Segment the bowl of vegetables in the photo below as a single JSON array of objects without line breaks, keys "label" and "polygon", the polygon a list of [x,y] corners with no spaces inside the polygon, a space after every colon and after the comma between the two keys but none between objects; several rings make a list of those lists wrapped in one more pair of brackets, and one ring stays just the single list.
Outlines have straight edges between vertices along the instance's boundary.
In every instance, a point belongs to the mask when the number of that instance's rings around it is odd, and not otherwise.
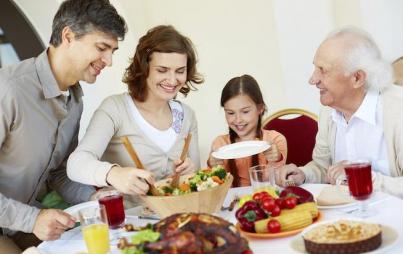
[{"label": "bowl of vegetables", "polygon": [[228,173],[220,166],[199,170],[194,174],[181,176],[179,185],[176,189],[171,187],[171,179],[165,179],[156,183],[155,185],[160,192],[161,196],[153,196],[147,195],[141,197],[145,204],[162,218],[169,216],[176,213],[190,212],[201,213],[213,213],[219,211],[223,203],[227,193],[232,183],[233,179],[232,175]]}]

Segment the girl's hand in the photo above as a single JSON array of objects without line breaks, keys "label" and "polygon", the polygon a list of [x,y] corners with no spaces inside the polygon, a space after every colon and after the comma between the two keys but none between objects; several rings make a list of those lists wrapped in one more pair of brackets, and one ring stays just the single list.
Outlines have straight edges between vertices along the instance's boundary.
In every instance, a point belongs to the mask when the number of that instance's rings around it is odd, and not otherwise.
[{"label": "girl's hand", "polygon": [[120,192],[131,195],[136,194],[145,195],[148,191],[149,187],[148,183],[154,184],[154,178],[152,173],[146,170],[129,167],[123,167],[115,166],[110,169],[107,175],[107,182],[114,187]]},{"label": "girl's hand", "polygon": [[210,156],[209,161],[209,163],[208,163],[210,167],[213,167],[219,165],[224,165],[224,160],[216,158],[212,156]]},{"label": "girl's hand", "polygon": [[280,161],[280,160],[282,156],[278,149],[276,144],[272,143],[269,149],[264,152],[264,154],[268,162],[276,162]]},{"label": "girl's hand", "polygon": [[188,156],[184,161],[182,161],[179,159],[175,161],[174,162],[175,172],[180,174],[181,175],[189,174],[195,171],[195,166],[194,164]]}]

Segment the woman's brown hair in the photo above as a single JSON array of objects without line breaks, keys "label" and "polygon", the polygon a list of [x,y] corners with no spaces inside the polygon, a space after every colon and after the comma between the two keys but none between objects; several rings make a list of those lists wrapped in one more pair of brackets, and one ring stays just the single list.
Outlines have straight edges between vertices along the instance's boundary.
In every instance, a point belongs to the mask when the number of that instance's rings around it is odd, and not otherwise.
[{"label": "woman's brown hair", "polygon": [[[259,116],[256,131],[256,138],[262,139],[262,133],[261,126],[262,116],[266,109],[266,107],[261,91],[257,82],[252,76],[246,74],[239,77],[235,77],[228,81],[222,91],[221,98],[221,106],[223,107],[226,102],[232,98],[241,94],[249,96],[252,101],[258,106],[262,106],[264,108],[263,112]],[[229,170],[234,178],[233,182],[233,186],[236,187],[240,184],[239,180],[238,169],[234,159],[231,159],[228,161],[229,165]],[[238,136],[236,132],[229,127],[229,135],[231,143],[235,143]],[[258,155],[252,155],[252,166],[258,165],[259,162]]]},{"label": "woman's brown hair", "polygon": [[126,70],[123,80],[128,86],[130,95],[137,101],[144,102],[147,97],[147,87],[146,80],[149,74],[149,63],[151,60],[151,56],[154,52],[167,53],[175,53],[186,54],[187,58],[187,75],[185,85],[178,91],[185,96],[189,93],[190,90],[197,90],[192,84],[201,84],[204,80],[202,76],[198,73],[196,68],[197,56],[193,44],[190,39],[180,34],[173,26],[167,25],[160,25],[151,29],[142,37],[141,37],[137,46],[135,54],[129,66]]}]

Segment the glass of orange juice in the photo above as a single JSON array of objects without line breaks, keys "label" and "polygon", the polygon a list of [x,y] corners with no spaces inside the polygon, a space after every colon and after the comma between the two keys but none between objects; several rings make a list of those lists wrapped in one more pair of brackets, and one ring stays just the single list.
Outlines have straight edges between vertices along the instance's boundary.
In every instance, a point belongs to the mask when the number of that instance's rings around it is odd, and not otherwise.
[{"label": "glass of orange juice", "polygon": [[104,254],[108,253],[110,249],[109,234],[107,215],[105,206],[100,204],[99,206],[89,207],[83,209],[79,211],[79,216],[83,235],[87,248],[89,254]]}]

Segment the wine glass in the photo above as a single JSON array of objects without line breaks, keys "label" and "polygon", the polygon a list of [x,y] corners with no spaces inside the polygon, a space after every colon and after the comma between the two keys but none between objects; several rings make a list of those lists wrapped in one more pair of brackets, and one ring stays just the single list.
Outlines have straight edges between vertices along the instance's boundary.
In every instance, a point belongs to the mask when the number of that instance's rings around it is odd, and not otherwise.
[{"label": "wine glass", "polygon": [[355,160],[353,161],[349,161],[346,163],[344,165],[347,181],[350,193],[353,197],[353,198],[357,200],[359,204],[359,209],[352,212],[352,214],[358,217],[365,218],[374,214],[368,209],[368,205],[366,201],[370,198],[373,190],[371,170],[371,163],[367,160]]},{"label": "wine glass", "polygon": [[100,198],[98,200],[99,204],[104,205],[106,210],[108,221],[109,228],[111,232],[111,239],[114,243],[120,237],[119,230],[124,224],[125,220],[125,214],[123,202],[123,195],[119,192],[115,190],[111,190],[109,191],[104,191],[100,194]]},{"label": "wine glass", "polygon": [[89,254],[105,254],[109,252],[110,248],[109,236],[108,223],[105,206],[100,204],[99,206],[95,206],[88,207],[83,209],[78,212],[84,240]]}]

